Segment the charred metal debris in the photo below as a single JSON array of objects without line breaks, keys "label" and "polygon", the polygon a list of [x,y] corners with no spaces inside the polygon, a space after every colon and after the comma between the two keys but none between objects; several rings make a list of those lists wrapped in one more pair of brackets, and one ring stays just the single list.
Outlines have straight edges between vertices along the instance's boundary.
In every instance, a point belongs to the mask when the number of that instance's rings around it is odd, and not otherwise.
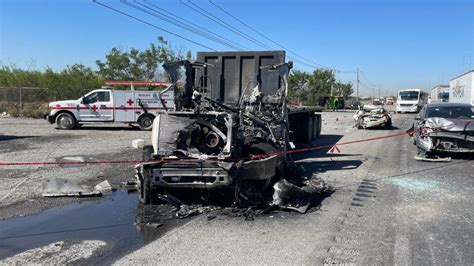
[{"label": "charred metal debris", "polygon": [[313,197],[321,197],[331,190],[326,183],[316,178],[305,178],[302,173],[294,164],[290,154],[285,152],[290,145],[287,100],[287,77],[292,66],[292,62],[260,67],[278,73],[281,85],[272,96],[261,93],[259,81],[250,81],[242,92],[236,104],[231,106],[206,96],[201,90],[200,83],[210,82],[204,74],[196,78],[196,70],[214,66],[200,62],[184,60],[163,65],[170,77],[173,85],[164,92],[175,91],[175,110],[167,110],[157,115],[153,123],[151,146],[144,146],[143,155],[144,162],[135,166],[138,192],[140,201],[144,204],[153,204],[161,202],[170,203],[176,207],[178,217],[184,217],[208,211],[210,207],[191,207],[190,198],[196,199],[203,204],[223,207],[233,206],[248,209],[286,208],[305,213]]}]

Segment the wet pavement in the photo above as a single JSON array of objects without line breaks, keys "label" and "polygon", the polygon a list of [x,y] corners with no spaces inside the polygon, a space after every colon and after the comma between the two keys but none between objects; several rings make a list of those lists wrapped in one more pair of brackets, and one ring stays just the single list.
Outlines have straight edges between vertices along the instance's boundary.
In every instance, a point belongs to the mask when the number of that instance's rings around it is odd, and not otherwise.
[{"label": "wet pavement", "polygon": [[[136,220],[135,215],[138,204],[137,195],[120,189],[102,200],[74,203],[61,208],[50,209],[35,215],[21,217],[0,221],[0,260],[10,257],[27,250],[47,245],[59,241],[101,240],[107,242],[107,248],[100,253],[100,257],[90,258],[95,263],[110,263],[131,251],[140,247],[146,242],[151,241],[150,235],[158,235],[156,231],[162,231],[166,228],[155,228],[158,226],[135,225]],[[147,231],[147,238],[145,242],[140,233]]]}]

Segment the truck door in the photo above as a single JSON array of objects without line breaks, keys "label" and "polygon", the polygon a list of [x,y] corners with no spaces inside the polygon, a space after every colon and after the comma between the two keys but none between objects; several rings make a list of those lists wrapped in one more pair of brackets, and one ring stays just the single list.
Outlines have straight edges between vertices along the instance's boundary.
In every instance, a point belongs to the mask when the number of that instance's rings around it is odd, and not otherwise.
[{"label": "truck door", "polygon": [[136,122],[135,108],[137,104],[134,96],[134,92],[130,91],[114,91],[113,94],[114,99],[115,117],[115,122]]},{"label": "truck door", "polygon": [[96,90],[83,97],[79,113],[80,121],[113,121],[113,104],[109,90]]}]

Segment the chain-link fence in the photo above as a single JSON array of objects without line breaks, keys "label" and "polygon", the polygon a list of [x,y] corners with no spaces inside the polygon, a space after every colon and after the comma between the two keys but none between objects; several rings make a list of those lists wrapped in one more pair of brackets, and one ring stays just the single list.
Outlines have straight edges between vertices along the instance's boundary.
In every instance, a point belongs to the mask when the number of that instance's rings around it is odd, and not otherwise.
[{"label": "chain-link fence", "polygon": [[48,111],[48,103],[57,100],[57,91],[44,88],[28,87],[0,87],[0,114],[10,116],[16,117],[20,116],[25,117],[31,117],[38,118]]}]

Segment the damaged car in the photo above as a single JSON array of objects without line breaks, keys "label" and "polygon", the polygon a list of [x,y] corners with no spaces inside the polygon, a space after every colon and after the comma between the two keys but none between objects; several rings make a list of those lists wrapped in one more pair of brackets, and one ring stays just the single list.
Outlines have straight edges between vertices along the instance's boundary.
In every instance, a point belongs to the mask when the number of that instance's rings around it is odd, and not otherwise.
[{"label": "damaged car", "polygon": [[[287,77],[292,65],[291,62],[265,66],[270,71],[274,71],[281,79],[281,87],[273,94],[265,94],[260,90],[259,81],[249,82],[235,105],[230,106],[200,94],[199,82],[203,77],[196,77],[197,70],[213,66],[202,62],[184,60],[165,64],[164,68],[170,76],[175,94],[175,109],[159,113],[153,123],[151,146],[144,146],[144,162],[136,166],[136,176],[140,202],[147,204],[152,204],[159,200],[181,206],[180,197],[187,193],[198,192],[201,198],[209,197],[212,192],[225,190],[227,195],[231,195],[236,205],[251,205],[269,198],[267,194],[272,190],[273,186],[289,172],[292,164],[291,155],[286,152],[289,146],[287,95]],[[185,83],[178,81],[181,72],[178,70],[184,68]]]},{"label": "damaged car", "polygon": [[352,116],[355,122],[355,127],[359,129],[376,128],[381,128],[392,129],[392,118],[389,112],[380,105],[365,105]]},{"label": "damaged car", "polygon": [[415,118],[412,134],[413,138],[413,142],[417,147],[419,156],[424,155],[428,156],[436,152],[453,152],[457,153],[470,152],[474,152],[474,115],[473,108],[470,104],[454,103],[432,103],[424,106],[420,112]]}]

